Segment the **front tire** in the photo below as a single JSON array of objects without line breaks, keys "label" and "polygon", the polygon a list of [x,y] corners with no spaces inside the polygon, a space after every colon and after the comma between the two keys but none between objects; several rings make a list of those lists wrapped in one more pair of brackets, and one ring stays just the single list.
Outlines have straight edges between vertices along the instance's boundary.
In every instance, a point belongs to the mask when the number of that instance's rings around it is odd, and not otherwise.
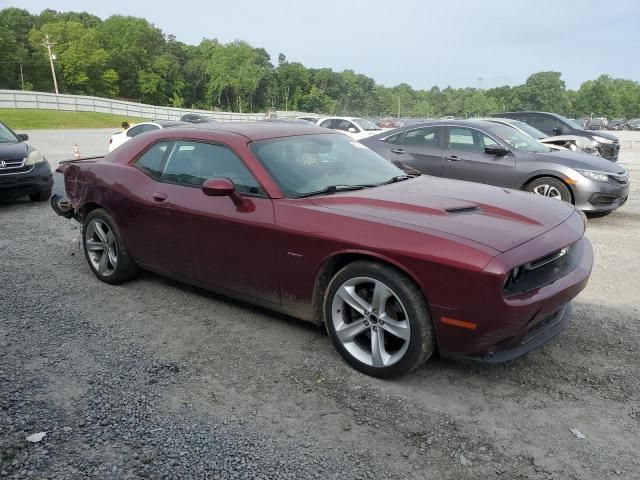
[{"label": "front tire", "polygon": [[563,201],[568,203],[572,203],[572,196],[568,186],[560,180],[552,177],[542,177],[534,180],[526,186],[525,190],[529,192],[550,198]]},{"label": "front tire", "polygon": [[391,267],[373,261],[356,261],[342,268],[329,283],[324,300],[324,320],[330,337],[337,351],[352,367],[368,375],[380,378],[394,378],[413,370],[425,362],[435,350],[433,327],[424,296],[410,278]]},{"label": "front tire", "polygon": [[133,278],[137,272],[137,266],[130,256],[117,226],[110,214],[103,209],[95,209],[88,214],[83,224],[83,242],[86,259],[93,273],[102,281],[112,284],[117,284]]}]

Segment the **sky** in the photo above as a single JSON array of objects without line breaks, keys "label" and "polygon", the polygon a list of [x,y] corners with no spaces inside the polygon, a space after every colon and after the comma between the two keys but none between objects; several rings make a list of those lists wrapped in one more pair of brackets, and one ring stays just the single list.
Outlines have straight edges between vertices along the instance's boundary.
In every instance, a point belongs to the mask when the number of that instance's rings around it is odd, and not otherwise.
[{"label": "sky", "polygon": [[640,1],[636,0],[439,0],[328,0],[320,1],[270,0],[198,1],[192,0],[118,1],[58,0],[54,1],[0,0],[0,8],[15,6],[37,13],[47,8],[63,11],[87,11],[104,19],[113,14],[143,17],[167,34],[174,34],[179,41],[196,45],[204,38],[215,38],[224,43],[239,39],[267,50],[275,65],[279,53],[284,53],[290,62],[297,61],[310,68],[328,67],[336,71],[347,69],[370,76],[378,83],[388,86],[406,83],[419,90],[434,87],[489,87],[522,84],[531,73],[542,71],[561,71],[568,88],[577,89],[582,82],[607,74],[613,77],[640,81]]}]

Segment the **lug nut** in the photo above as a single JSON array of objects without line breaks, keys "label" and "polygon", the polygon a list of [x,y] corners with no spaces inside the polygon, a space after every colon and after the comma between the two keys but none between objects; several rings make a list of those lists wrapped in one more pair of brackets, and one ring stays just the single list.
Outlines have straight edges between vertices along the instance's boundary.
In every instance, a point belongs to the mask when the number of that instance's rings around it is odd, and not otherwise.
[{"label": "lug nut", "polygon": [[379,324],[382,325],[384,325],[384,321],[383,320],[379,320]]},{"label": "lug nut", "polygon": [[373,331],[377,331],[377,327],[375,326],[373,326]]},{"label": "lug nut", "polygon": [[369,326],[369,322],[367,321],[365,321],[364,324],[365,326]]},{"label": "lug nut", "polygon": [[376,310],[375,308],[373,311],[374,314],[377,314],[378,312],[377,308]]}]

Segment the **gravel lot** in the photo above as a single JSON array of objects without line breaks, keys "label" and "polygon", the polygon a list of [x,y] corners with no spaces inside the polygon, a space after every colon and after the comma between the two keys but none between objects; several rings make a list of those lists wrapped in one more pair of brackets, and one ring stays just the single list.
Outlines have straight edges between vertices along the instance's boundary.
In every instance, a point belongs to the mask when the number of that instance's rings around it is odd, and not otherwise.
[{"label": "gravel lot", "polygon": [[[78,243],[79,225],[54,215],[47,204],[0,202],[0,478],[268,478],[599,479],[640,478],[640,355],[640,301],[636,293],[640,275],[640,132],[619,132],[623,147],[621,161],[633,179],[630,202],[614,214],[589,219],[588,235],[595,248],[596,262],[589,286],[576,300],[571,327],[554,343],[517,361],[497,366],[471,366],[435,358],[415,373],[392,382],[367,378],[344,365],[322,329],[147,273],[117,288],[100,282],[91,274]],[[76,141],[84,157],[103,153],[112,130],[27,132],[53,164],[71,156]],[[40,443],[27,442],[27,435],[47,431]],[[62,194],[61,179],[56,174],[56,191]],[[587,438],[578,438],[570,429],[576,429]]]}]

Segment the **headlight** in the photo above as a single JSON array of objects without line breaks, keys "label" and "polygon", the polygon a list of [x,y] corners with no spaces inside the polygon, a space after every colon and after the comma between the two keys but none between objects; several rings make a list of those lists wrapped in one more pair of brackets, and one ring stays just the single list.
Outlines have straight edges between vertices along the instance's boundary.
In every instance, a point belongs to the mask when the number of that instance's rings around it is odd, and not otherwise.
[{"label": "headlight", "polygon": [[609,144],[613,143],[613,140],[607,139],[603,137],[595,135],[592,138],[596,141],[602,144]]},{"label": "headlight", "polygon": [[605,173],[596,171],[588,170],[584,170],[576,169],[576,171],[585,177],[594,180],[605,182],[609,180],[609,176]]},{"label": "headlight", "polygon": [[42,162],[46,161],[46,160],[38,150],[33,150],[33,151],[29,153],[27,158],[26,159],[25,165],[33,165]]}]

